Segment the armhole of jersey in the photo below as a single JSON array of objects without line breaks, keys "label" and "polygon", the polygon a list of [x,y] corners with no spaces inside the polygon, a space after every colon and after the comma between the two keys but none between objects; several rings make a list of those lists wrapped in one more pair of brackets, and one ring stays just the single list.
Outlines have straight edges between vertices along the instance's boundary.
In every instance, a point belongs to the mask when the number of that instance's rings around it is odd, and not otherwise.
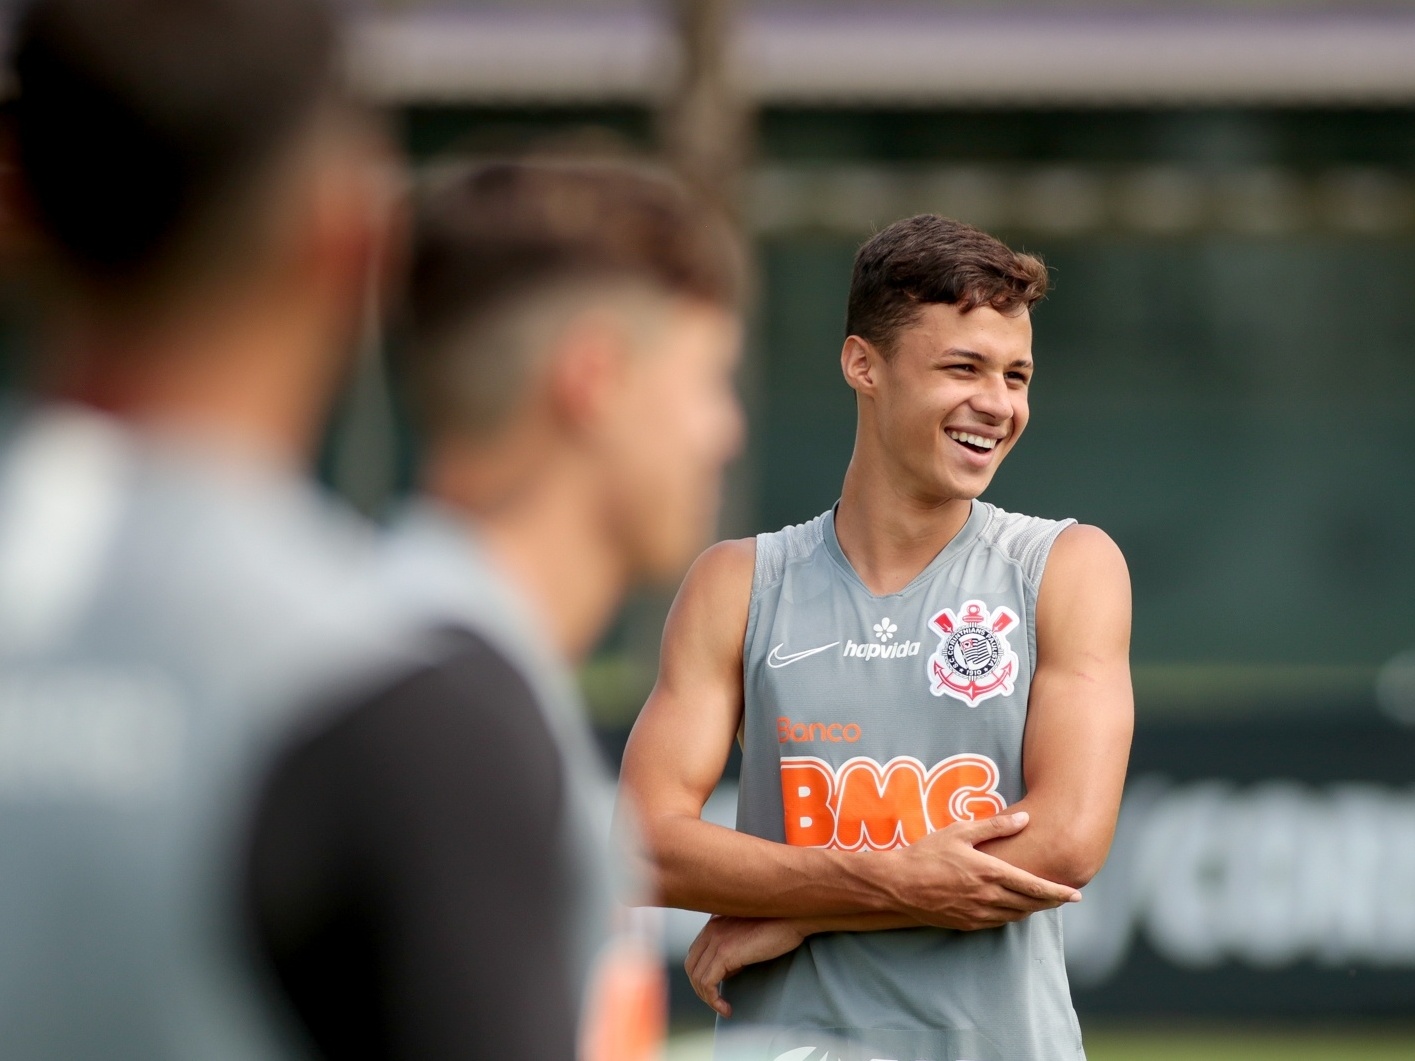
[{"label": "armhole of jersey", "polygon": [[782,581],[788,562],[808,555],[824,541],[824,522],[833,510],[827,512],[805,523],[788,526],[778,531],[759,533],[755,538],[755,556],[749,608],[743,643],[743,667],[745,680],[762,597],[765,591]]},{"label": "armhole of jersey", "polygon": [[1029,647],[1034,672],[1037,661],[1036,607],[1042,580],[1051,550],[1060,534],[1069,527],[1078,524],[1075,519],[1068,518],[1060,521],[1045,521],[1052,524],[1043,529],[1027,544],[1019,561],[1027,586],[1028,615],[1027,620]]},{"label": "armhole of jersey", "polygon": [[1037,658],[1036,605],[1041,582],[1051,550],[1058,536],[1068,527],[1077,524],[1075,519],[1052,520],[1009,513],[993,507],[983,533],[990,543],[1018,566],[1024,581],[1024,596],[1027,610],[1026,627],[1031,663],[1035,670]]},{"label": "armhole of jersey", "polygon": [[762,591],[768,584],[764,557],[772,547],[771,539],[775,536],[769,533],[760,533],[755,536],[754,569],[750,592],[748,612],[743,634],[742,653],[743,705],[737,736],[739,748],[745,748],[746,702],[746,686],[751,658],[750,654],[758,618]]}]

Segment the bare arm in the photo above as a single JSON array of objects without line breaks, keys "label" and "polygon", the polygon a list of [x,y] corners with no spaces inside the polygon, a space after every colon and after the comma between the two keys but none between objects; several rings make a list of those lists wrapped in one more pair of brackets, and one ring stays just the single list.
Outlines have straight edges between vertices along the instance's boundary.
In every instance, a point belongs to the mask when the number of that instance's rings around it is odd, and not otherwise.
[{"label": "bare arm", "polygon": [[702,821],[701,810],[721,777],[742,717],[742,656],[756,543],[746,540],[719,543],[703,554],[686,577],[666,623],[658,680],[630,735],[621,770],[620,794],[634,806],[657,877],[660,901],[671,906],[745,916],[789,916],[887,909],[885,896],[858,860],[849,861],[836,852],[788,847]]},{"label": "bare arm", "polygon": [[889,913],[947,927],[980,927],[1069,901],[1074,890],[1030,875],[974,849],[974,845],[1022,827],[1008,817],[956,824],[907,849],[864,854],[777,844],[702,821],[700,811],[720,778],[743,715],[742,653],[754,560],[754,541],[724,542],[705,552],[688,575],[667,621],[658,681],[630,737],[621,774],[621,797],[633,803],[657,874],[661,901],[668,905],[742,917],[805,917]]},{"label": "bare arm", "polygon": [[1133,697],[1129,665],[1131,606],[1129,577],[1123,557],[1111,539],[1096,527],[1074,526],[1063,532],[1054,545],[1039,592],[1036,616],[1038,657],[1030,694],[1022,757],[1028,794],[1009,809],[1029,811],[1031,825],[1024,832],[985,843],[983,849],[1027,871],[1079,888],[1087,884],[1106,860],[1117,820],[1133,730]]}]

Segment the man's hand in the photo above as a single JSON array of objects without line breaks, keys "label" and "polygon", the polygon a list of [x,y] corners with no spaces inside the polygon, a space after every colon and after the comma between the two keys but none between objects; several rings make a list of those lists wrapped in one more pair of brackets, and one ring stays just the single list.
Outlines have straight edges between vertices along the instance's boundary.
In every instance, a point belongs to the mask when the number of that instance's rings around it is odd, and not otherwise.
[{"label": "man's hand", "polygon": [[978,821],[959,822],[925,836],[912,845],[883,855],[892,861],[885,872],[900,909],[924,924],[962,930],[994,928],[1037,912],[1081,899],[1079,890],[1037,877],[975,848],[979,844],[1020,832],[1028,822],[1027,812],[1006,813]]},{"label": "man's hand", "polygon": [[792,951],[801,944],[807,933],[802,923],[788,919],[766,918],[762,919],[713,916],[691,945],[685,967],[697,995],[723,1017],[731,1017],[731,1007],[721,996],[720,983],[748,965],[767,961]]}]

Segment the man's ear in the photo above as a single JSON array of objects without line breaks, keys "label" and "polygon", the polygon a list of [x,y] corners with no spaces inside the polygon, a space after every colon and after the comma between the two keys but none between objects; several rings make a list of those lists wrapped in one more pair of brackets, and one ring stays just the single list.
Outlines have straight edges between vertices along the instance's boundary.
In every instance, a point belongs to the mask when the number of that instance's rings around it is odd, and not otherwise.
[{"label": "man's ear", "polygon": [[382,302],[390,290],[389,282],[402,264],[409,227],[405,180],[400,163],[382,132],[374,126],[355,123],[331,133],[331,141],[313,162],[302,192],[306,197],[302,223],[289,230],[294,243],[284,249],[289,265],[331,291],[336,299],[360,306],[372,295]]},{"label": "man's ear", "polygon": [[876,375],[883,358],[881,353],[875,345],[856,335],[850,335],[845,340],[841,353],[841,370],[847,384],[859,394],[871,393],[876,387]]},{"label": "man's ear", "polygon": [[617,397],[626,367],[628,338],[623,325],[614,314],[603,311],[587,311],[572,319],[555,342],[547,367],[549,400],[557,418],[573,430],[583,430],[600,421]]}]

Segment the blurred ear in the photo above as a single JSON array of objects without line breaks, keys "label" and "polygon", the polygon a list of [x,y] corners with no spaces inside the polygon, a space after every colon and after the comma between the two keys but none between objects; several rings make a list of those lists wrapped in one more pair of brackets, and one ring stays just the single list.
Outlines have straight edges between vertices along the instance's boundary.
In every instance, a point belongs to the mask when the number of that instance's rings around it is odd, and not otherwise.
[{"label": "blurred ear", "polygon": [[877,384],[876,375],[884,358],[875,345],[857,335],[851,335],[845,340],[841,354],[841,369],[847,384],[859,394],[871,393]]},{"label": "blurred ear", "polygon": [[295,228],[296,244],[290,248],[292,266],[336,297],[359,306],[369,293],[387,294],[405,262],[408,227],[404,170],[387,138],[373,125],[349,119],[319,149],[311,167],[305,193],[305,218]]},{"label": "blurred ear", "polygon": [[549,401],[557,418],[574,432],[589,431],[612,415],[616,404],[622,400],[623,384],[631,354],[627,328],[614,312],[604,309],[593,309],[577,315],[560,334],[547,367],[547,385]]}]

